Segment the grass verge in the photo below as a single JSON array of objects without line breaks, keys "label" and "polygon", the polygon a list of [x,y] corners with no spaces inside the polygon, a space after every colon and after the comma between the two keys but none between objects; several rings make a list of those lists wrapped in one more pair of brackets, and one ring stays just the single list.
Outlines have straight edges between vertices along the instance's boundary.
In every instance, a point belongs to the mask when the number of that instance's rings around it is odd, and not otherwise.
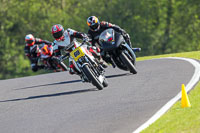
[{"label": "grass verge", "polygon": [[[161,117],[147,128],[140,133],[200,133],[200,114],[199,116],[200,110],[200,81],[188,95],[191,105],[191,107],[189,108],[181,108],[181,102],[180,100],[176,103]],[[154,56],[143,57],[137,58],[137,61],[159,58],[164,57],[180,57],[191,58],[195,59],[200,60],[200,51],[195,51],[193,52],[188,52],[182,53],[170,54]],[[180,89],[181,91],[181,86]]]}]

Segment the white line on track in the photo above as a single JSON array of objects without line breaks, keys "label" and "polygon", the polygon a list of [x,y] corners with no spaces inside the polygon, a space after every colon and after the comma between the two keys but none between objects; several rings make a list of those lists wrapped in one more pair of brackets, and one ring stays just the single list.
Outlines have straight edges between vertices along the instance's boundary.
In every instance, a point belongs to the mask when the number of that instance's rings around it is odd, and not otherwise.
[{"label": "white line on track", "polygon": [[[138,133],[145,129],[146,128],[158,119],[171,107],[181,98],[181,91],[176,95],[178,96],[176,96],[167,103],[158,111],[147,121],[142,125],[134,131],[132,132],[134,133]],[[185,88],[187,92],[191,90],[199,80],[200,78],[200,64],[196,61],[192,59],[187,58],[173,57],[169,57],[165,58],[158,58],[161,59],[177,59],[186,61],[190,62],[195,68],[195,71],[193,76],[190,81],[186,86],[186,88]]]}]

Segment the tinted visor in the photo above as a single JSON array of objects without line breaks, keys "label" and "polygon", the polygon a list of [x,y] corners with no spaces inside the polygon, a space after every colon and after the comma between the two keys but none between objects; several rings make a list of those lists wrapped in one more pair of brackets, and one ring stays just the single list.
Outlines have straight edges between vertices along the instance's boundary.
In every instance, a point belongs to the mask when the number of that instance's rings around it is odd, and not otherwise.
[{"label": "tinted visor", "polygon": [[26,43],[28,44],[32,44],[33,42],[33,40],[27,40]]},{"label": "tinted visor", "polygon": [[63,30],[60,31],[55,33],[53,33],[53,37],[56,39],[58,39],[63,36]]},{"label": "tinted visor", "polygon": [[98,28],[99,24],[98,23],[94,23],[96,24],[90,26],[90,27],[92,30],[96,30]]}]

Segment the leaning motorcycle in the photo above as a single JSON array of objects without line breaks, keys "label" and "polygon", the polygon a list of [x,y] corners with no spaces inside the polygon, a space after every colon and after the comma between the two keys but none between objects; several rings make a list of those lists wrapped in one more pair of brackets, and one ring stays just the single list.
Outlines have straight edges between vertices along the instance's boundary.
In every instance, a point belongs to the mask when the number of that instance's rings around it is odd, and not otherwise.
[{"label": "leaning motorcycle", "polygon": [[103,67],[102,66],[92,54],[89,50],[88,46],[86,41],[83,41],[78,47],[76,44],[76,48],[74,45],[71,49],[72,50],[69,54],[69,59],[70,57],[76,69],[81,77],[82,78],[87,82],[89,82],[93,84],[95,86],[100,90],[104,89],[103,88],[108,86],[108,83],[104,75],[105,71]]},{"label": "leaning motorcycle", "polygon": [[102,56],[106,62],[112,64],[114,68],[116,66],[121,69],[126,71],[130,71],[131,73],[136,74],[137,72],[135,65],[136,59],[136,57],[134,52],[132,49],[126,42],[121,34],[115,31],[111,28],[109,28],[101,33],[99,37],[99,45],[100,43],[102,50],[103,48]]},{"label": "leaning motorcycle", "polygon": [[65,65],[63,61],[62,61],[58,58],[54,56],[53,55],[53,47],[51,45],[43,44],[43,45],[40,49],[40,60],[45,67],[45,69],[52,70],[57,71],[55,72],[63,71],[67,71],[68,69],[66,65]]}]

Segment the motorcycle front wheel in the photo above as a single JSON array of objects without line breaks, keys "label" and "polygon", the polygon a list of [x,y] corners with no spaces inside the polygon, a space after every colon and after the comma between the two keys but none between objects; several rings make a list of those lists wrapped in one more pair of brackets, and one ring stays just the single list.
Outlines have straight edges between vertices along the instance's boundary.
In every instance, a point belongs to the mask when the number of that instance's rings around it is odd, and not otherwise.
[{"label": "motorcycle front wheel", "polygon": [[107,79],[104,79],[103,84],[104,87],[107,87],[108,86],[108,82]]},{"label": "motorcycle front wheel", "polygon": [[90,81],[91,79],[92,84],[98,88],[100,90],[104,89],[102,88],[104,87],[94,74],[93,74],[91,69],[90,69],[88,65],[84,65],[82,69],[84,73],[87,77]]},{"label": "motorcycle front wheel", "polygon": [[135,67],[131,61],[129,59],[123,51],[120,55],[120,57],[124,64],[127,66],[131,73],[136,74],[137,72],[136,68]]}]

